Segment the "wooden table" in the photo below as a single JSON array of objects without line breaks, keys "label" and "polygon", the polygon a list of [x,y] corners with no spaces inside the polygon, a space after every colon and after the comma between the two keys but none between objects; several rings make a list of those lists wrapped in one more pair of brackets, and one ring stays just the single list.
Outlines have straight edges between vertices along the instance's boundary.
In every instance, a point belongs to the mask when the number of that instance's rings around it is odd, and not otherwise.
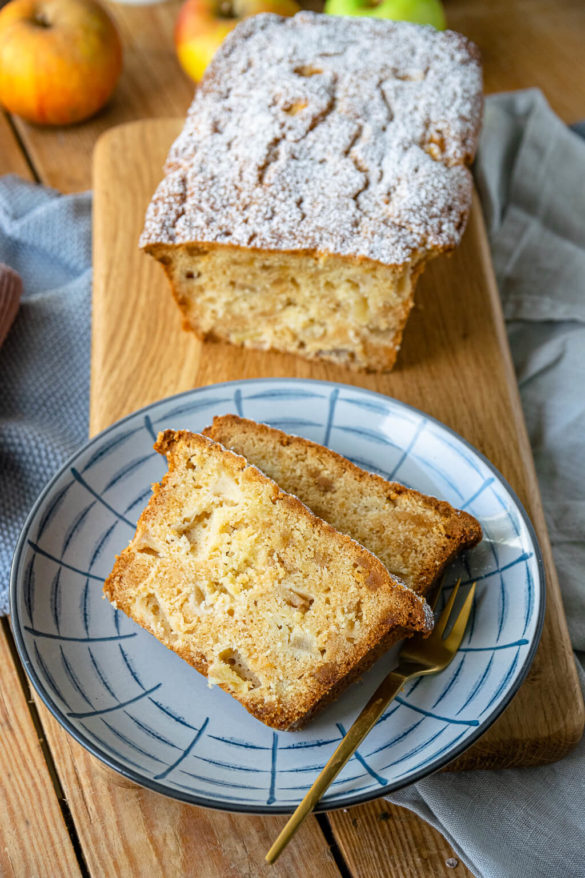
[{"label": "wooden table", "polygon": [[[0,876],[136,875],[223,878],[267,874],[262,858],[283,819],[220,814],[183,806],[129,784],[106,770],[86,772],[88,757],[60,728],[40,702],[34,700],[14,650],[8,622],[3,620],[0,639],[0,777]],[[178,67],[172,46],[172,29],[179,5],[176,0],[143,7],[111,6],[125,43],[125,68],[115,95],[109,106],[91,121],[68,129],[41,129],[0,114],[0,173],[13,172],[70,193],[91,187],[91,156],[96,139],[105,129],[133,119],[184,115],[194,88]],[[471,37],[483,50],[486,92],[540,86],[555,111],[568,122],[585,117],[585,80],[579,76],[585,30],[585,5],[579,0],[446,0],[449,25]],[[323,816],[306,822],[298,841],[271,872],[276,876],[308,876],[368,878],[470,875],[440,835],[408,812],[380,801],[337,813],[333,822]],[[112,800],[111,821],[97,827],[94,801]],[[59,777],[78,773],[79,783],[67,799]],[[116,814],[121,802],[125,810],[125,834],[118,831]],[[150,827],[160,825],[160,832],[145,832],[144,814]]]}]

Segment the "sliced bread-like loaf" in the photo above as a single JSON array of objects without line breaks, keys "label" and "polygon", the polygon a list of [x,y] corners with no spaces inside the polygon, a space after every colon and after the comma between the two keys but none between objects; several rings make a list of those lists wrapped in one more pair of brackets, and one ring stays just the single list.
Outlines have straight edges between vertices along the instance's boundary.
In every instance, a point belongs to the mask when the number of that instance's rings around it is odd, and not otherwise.
[{"label": "sliced bread-like loaf", "polygon": [[313,514],[296,498],[286,493],[248,461],[205,437],[193,433],[167,431],[159,436],[155,448],[167,457],[169,469],[140,518],[134,538],[118,558],[103,590],[112,602],[216,684],[239,700],[253,716],[278,729],[297,727],[332,689],[367,665],[385,646],[409,633],[430,631],[433,617],[423,599],[389,574],[381,562],[363,547]]},{"label": "sliced bread-like loaf", "polygon": [[242,20],[219,48],[198,87],[182,132],[166,158],[165,173],[148,209],[140,245],[163,265],[186,327],[203,339],[224,340],[243,347],[288,352],[312,360],[326,360],[353,370],[383,372],[392,369],[414,301],[415,285],[428,260],[459,245],[471,206],[472,179],[469,167],[475,154],[482,114],[482,77],[478,49],[462,35],[410,23],[303,11],[292,18],[260,13]]},{"label": "sliced bread-like loaf", "polygon": [[479,542],[482,536],[481,527],[474,517],[443,502],[366,471],[324,446],[233,415],[214,418],[213,426],[206,429],[204,434],[245,457],[276,482],[283,490],[295,495],[316,514],[363,545],[378,557],[390,572],[420,594],[427,596],[447,565],[457,554]]}]

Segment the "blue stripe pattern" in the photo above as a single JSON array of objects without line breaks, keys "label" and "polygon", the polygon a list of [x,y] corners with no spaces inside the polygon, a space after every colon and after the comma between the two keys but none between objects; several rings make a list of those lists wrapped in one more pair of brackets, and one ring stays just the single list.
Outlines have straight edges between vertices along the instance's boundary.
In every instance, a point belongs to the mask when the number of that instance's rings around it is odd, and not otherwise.
[{"label": "blue stripe pattern", "polygon": [[156,691],[161,687],[162,683],[157,683],[156,685],[145,691],[125,701],[118,701],[118,703],[105,708],[94,709],[90,711],[72,713],[67,714],[70,718],[87,718],[91,716],[96,716],[115,711],[126,707],[142,699]]},{"label": "blue stripe pattern", "polygon": [[77,481],[93,496],[110,512],[130,527],[134,531],[136,527],[136,523],[131,521],[117,511],[106,501],[104,497],[93,488],[89,484],[80,473],[76,469],[72,467],[71,472],[76,481]]},{"label": "blue stripe pattern", "polygon": [[152,760],[159,764],[163,761],[144,748],[139,746],[133,739],[124,734],[118,729],[101,717],[100,716],[100,721],[109,731],[113,735],[124,743],[128,747],[148,760]]},{"label": "blue stripe pattern", "polygon": [[[373,777],[379,785],[383,787],[389,782],[370,766],[359,750],[356,750],[352,758],[354,758],[358,761],[371,777]],[[341,723],[337,723],[337,726],[340,732],[341,737],[345,736],[346,730]]]},{"label": "blue stripe pattern", "polygon": [[66,531],[65,536],[61,550],[61,557],[64,556],[71,541],[95,505],[96,501],[93,501],[83,509],[74,519],[72,523]]},{"label": "blue stripe pattern", "polygon": [[159,430],[176,427],[201,431],[216,414],[234,412],[325,443],[369,470],[445,499],[481,518],[485,541],[453,566],[449,580],[479,581],[473,615],[459,658],[440,676],[417,679],[400,693],[329,790],[325,805],[346,805],[404,785],[417,774],[434,770],[475,737],[513,690],[530,657],[542,610],[542,584],[538,551],[522,511],[498,475],[480,456],[437,422],[396,401],[357,388],[293,379],[265,379],[203,388],[157,403],[115,425],[94,440],[57,476],[35,510],[15,558],[17,587],[13,604],[13,621],[36,682],[59,719],[96,753],[156,790],[201,804],[272,812],[293,807],[318,773],[364,702],[365,687],[356,685],[301,732],[276,732],[258,723],[220,689],[210,690],[203,678],[102,598],[102,586],[117,553],[124,549],[139,514],[164,470],[164,461],[151,449]]},{"label": "blue stripe pattern", "polygon": [[49,523],[54,519],[66,496],[73,484],[72,480],[62,487],[53,495],[40,517],[37,532],[37,540],[40,539]]},{"label": "blue stripe pattern", "polygon": [[276,732],[273,732],[271,755],[270,786],[267,801],[268,805],[273,804],[276,798],[275,794],[276,788],[277,767],[278,749],[278,736]]},{"label": "blue stripe pattern", "polygon": [[399,470],[411,453],[418,439],[425,428],[428,422],[426,418],[423,418],[417,426],[412,438],[402,453],[398,461],[394,467],[390,475],[390,479],[392,480],[396,479],[397,474]]},{"label": "blue stripe pattern", "polygon": [[66,569],[79,574],[84,577],[104,582],[104,578],[89,573],[64,562],[57,557],[45,551],[35,544],[28,540],[31,549],[36,553],[52,561]]},{"label": "blue stripe pattern", "polygon": [[27,615],[30,622],[31,626],[34,624],[35,588],[34,565],[35,559],[33,555],[30,559],[27,565],[24,578],[23,591],[23,597]]},{"label": "blue stripe pattern", "polygon": [[[53,578],[51,586],[51,595],[50,599],[52,619],[58,635],[60,630],[61,605],[60,602],[60,588],[61,568],[59,568]],[[30,631],[31,629],[26,629]]]},{"label": "blue stripe pattern", "polygon": [[45,632],[28,626],[24,626],[24,630],[36,637],[52,639],[64,642],[86,643],[109,642],[117,641],[125,639],[130,639],[136,637],[138,632],[135,631],[131,633],[123,635],[114,635],[94,637],[78,637],[62,635],[58,633]]},{"label": "blue stripe pattern", "polygon": [[99,444],[95,452],[91,454],[83,466],[82,472],[86,472],[98,463],[103,463],[104,459],[118,449],[131,438],[137,435],[140,431],[140,427],[135,427],[137,428],[125,431],[121,430],[115,433],[110,439]]},{"label": "blue stripe pattern", "polygon": [[330,395],[324,434],[323,445],[328,446],[330,445],[331,433],[334,421],[336,405],[339,394],[339,390],[333,390]]},{"label": "blue stripe pattern", "polygon": [[181,755],[176,760],[176,761],[166,768],[165,771],[155,776],[157,780],[165,778],[185,760],[193,750],[204,733],[209,722],[209,717],[206,717],[200,729],[196,733],[189,745],[185,749]]},{"label": "blue stripe pattern", "polygon": [[157,441],[157,434],[153,426],[151,419],[149,415],[145,415],[144,420],[144,426],[153,443]]}]

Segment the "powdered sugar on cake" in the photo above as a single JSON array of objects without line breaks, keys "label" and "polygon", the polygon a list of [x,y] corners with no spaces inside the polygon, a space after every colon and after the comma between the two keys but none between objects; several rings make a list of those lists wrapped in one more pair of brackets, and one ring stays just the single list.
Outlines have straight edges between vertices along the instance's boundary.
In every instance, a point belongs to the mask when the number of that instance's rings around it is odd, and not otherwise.
[{"label": "powdered sugar on cake", "polygon": [[481,70],[475,47],[459,34],[382,20],[340,18],[303,12],[288,20],[265,13],[243,21],[222,45],[196,94],[184,128],[168,156],[164,177],[148,210],[141,244],[205,242],[281,250],[306,250],[369,258],[389,265],[400,264],[458,245],[470,206],[472,183],[468,168],[475,151],[482,110]]}]

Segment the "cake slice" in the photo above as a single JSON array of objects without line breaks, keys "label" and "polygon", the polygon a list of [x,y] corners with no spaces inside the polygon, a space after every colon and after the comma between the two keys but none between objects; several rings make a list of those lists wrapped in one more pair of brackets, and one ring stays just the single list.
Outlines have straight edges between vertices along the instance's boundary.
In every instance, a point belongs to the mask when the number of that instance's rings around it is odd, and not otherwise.
[{"label": "cake slice", "polygon": [[367,548],[380,559],[387,569],[418,593],[427,596],[445,568],[457,554],[473,546],[481,540],[482,532],[478,521],[467,513],[454,508],[449,504],[363,470],[332,450],[307,440],[234,415],[213,418],[213,425],[205,430],[204,434],[241,455],[277,482],[281,489],[295,495],[317,515]]},{"label": "cake slice", "polygon": [[339,533],[247,461],[208,438],[193,433],[167,431],[159,435],[155,449],[167,457],[169,469],[140,518],[134,539],[119,556],[103,588],[108,599],[221,688],[238,699],[251,714],[276,729],[298,727],[324,698],[363,669],[391,643],[412,632],[430,632],[433,617],[424,600],[391,575],[377,558],[349,537]]},{"label": "cake slice", "polygon": [[167,158],[164,176],[148,209],[140,245],[163,265],[187,327],[203,339],[224,340],[241,346],[294,353],[305,358],[327,360],[356,370],[385,371],[393,366],[414,297],[415,284],[428,260],[459,245],[473,196],[469,165],[475,154],[482,113],[482,77],[478,49],[461,34],[402,22],[324,15],[304,11],[291,18],[259,13],[241,22],[219,48],[197,90],[184,127]]}]

